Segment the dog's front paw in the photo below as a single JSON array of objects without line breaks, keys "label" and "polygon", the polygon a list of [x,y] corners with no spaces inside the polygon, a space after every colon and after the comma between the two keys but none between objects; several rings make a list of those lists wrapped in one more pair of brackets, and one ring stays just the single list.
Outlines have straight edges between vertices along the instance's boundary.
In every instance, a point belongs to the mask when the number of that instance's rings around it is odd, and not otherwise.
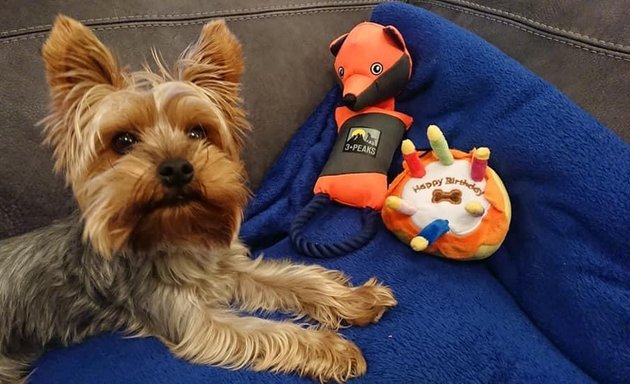
[{"label": "dog's front paw", "polygon": [[378,322],[385,311],[397,304],[391,289],[379,283],[375,278],[371,278],[364,285],[356,287],[336,284],[327,292],[304,303],[304,310],[305,314],[326,328],[337,329],[344,324],[363,326]]},{"label": "dog's front paw", "polygon": [[350,379],[364,375],[367,369],[367,364],[359,348],[353,343],[345,339],[337,333],[330,331],[321,331],[321,337],[318,348],[312,348],[307,355],[305,363],[306,365],[303,374],[313,377],[323,383],[332,382],[343,383]]},{"label": "dog's front paw", "polygon": [[375,278],[371,278],[362,286],[353,288],[351,294],[347,299],[346,307],[344,313],[344,319],[348,324],[360,326],[365,326],[379,321],[385,311],[395,306],[397,302],[391,289],[379,283]]}]

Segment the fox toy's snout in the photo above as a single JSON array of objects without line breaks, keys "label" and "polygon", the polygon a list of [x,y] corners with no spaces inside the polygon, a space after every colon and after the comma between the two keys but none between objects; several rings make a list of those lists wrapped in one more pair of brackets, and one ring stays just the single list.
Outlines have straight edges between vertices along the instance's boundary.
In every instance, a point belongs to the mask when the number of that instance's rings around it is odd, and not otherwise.
[{"label": "fox toy's snout", "polygon": [[353,111],[358,111],[366,107],[396,96],[402,89],[411,76],[411,59],[400,32],[392,26],[382,26],[374,23],[366,22],[360,24],[349,33],[341,36],[332,42],[330,46],[331,53],[336,57],[334,67],[343,92],[343,104]]},{"label": "fox toy's snout", "polygon": [[[371,85],[375,83],[375,80],[367,76],[359,74],[355,74],[345,79],[342,83],[343,96],[342,101],[344,105],[351,109],[356,111],[362,109],[365,99],[364,92],[366,92]],[[360,106],[361,108],[355,108],[355,106]],[[361,97],[361,101],[359,101],[359,97]]]}]

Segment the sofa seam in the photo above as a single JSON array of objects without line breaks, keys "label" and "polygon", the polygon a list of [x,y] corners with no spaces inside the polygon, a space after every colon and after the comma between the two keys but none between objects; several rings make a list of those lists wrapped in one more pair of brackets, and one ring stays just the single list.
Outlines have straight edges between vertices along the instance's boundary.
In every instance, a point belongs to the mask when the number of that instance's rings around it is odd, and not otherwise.
[{"label": "sofa seam", "polygon": [[545,39],[569,46],[570,47],[591,53],[611,58],[616,60],[620,60],[630,62],[630,58],[623,57],[609,52],[602,52],[595,49],[589,48],[573,42],[563,40],[537,32],[512,22],[504,20],[484,14],[478,13],[470,10],[458,8],[454,6],[450,6],[445,4],[430,0],[416,0],[416,3],[424,3],[471,15],[477,17],[486,19],[490,21],[502,24]]},{"label": "sofa seam", "polygon": [[[270,13],[258,15],[226,16],[225,19],[229,21],[240,21],[264,19],[276,17],[293,16],[298,16],[327,13],[338,13],[359,11],[372,8],[373,4],[365,4],[367,5],[356,7],[347,7],[331,9],[324,9],[300,11],[275,13]],[[93,30],[100,31],[124,29],[138,29],[148,27],[173,27],[203,24],[214,17],[210,16],[196,20],[180,21],[148,22],[148,23],[139,22],[132,24],[122,24],[111,26],[97,26],[89,27]],[[41,33],[25,36],[9,38],[1,41],[6,44],[29,40],[41,39],[47,36],[48,32]]]},{"label": "sofa seam", "polygon": [[584,34],[570,30],[565,29],[543,23],[534,19],[532,19],[516,13],[510,12],[496,8],[490,7],[473,2],[462,0],[451,0],[452,3],[464,4],[473,7],[475,7],[498,13],[498,14],[512,17],[518,20],[523,20],[538,26],[579,38],[589,41],[611,46],[630,50],[630,46],[600,39]]},{"label": "sofa seam", "polygon": [[[281,5],[275,5],[259,7],[238,8],[200,12],[188,13],[143,14],[139,15],[119,16],[96,18],[81,19],[80,21],[84,23],[99,22],[128,22],[145,20],[150,18],[205,17],[230,16],[235,13],[259,12],[268,11],[289,11],[294,8],[299,7],[332,6],[348,6],[361,5],[370,6],[385,2],[392,2],[396,0],[375,1],[357,0],[346,0],[342,1],[334,0],[328,1],[313,1],[305,3],[296,3]],[[53,24],[42,24],[40,25],[14,29],[5,31],[0,31],[0,37],[6,36],[14,33],[31,31],[43,28],[50,29]]]}]

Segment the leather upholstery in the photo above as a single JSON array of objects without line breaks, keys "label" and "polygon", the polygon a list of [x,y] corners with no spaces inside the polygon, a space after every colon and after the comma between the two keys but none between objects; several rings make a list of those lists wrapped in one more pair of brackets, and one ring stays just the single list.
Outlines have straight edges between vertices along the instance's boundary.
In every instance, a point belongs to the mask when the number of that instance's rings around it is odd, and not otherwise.
[{"label": "leather upholstery", "polygon": [[410,2],[441,15],[481,36],[534,72],[560,89],[579,105],[626,140],[630,141],[630,56],[630,28],[628,22],[628,0],[605,0],[596,2],[589,0],[549,0],[527,1],[493,0],[414,0]]},{"label": "leather upholstery", "polygon": [[[64,187],[61,178],[53,175],[49,151],[41,147],[40,129],[34,124],[46,114],[47,93],[39,50],[56,13],[65,13],[94,27],[98,36],[113,49],[122,63],[137,69],[145,59],[150,58],[150,47],[157,46],[168,63],[196,38],[202,24],[213,18],[224,17],[244,46],[247,68],[244,80],[244,95],[254,128],[246,149],[245,157],[253,189],[257,186],[268,168],[291,136],[334,82],[330,67],[332,60],[327,48],[329,42],[369,16],[372,6],[380,1],[345,0],[267,0],[263,3],[253,0],[179,0],[121,0],[97,2],[42,0],[31,6],[20,0],[5,0],[0,17],[0,238],[28,231],[69,213],[74,207],[71,195]],[[520,1],[498,0],[416,0],[411,2],[442,15],[480,35],[562,90],[584,108],[627,140],[630,140],[630,30],[627,26],[627,0],[550,0]]]}]

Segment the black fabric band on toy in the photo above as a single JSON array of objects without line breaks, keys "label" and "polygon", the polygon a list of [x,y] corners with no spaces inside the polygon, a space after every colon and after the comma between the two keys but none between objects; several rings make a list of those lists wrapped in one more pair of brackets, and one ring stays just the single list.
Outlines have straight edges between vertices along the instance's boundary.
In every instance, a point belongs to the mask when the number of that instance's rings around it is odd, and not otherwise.
[{"label": "black fabric band on toy", "polygon": [[393,155],[400,144],[406,128],[405,124],[399,118],[383,113],[367,113],[358,115],[347,120],[341,128],[328,160],[320,176],[361,173],[377,173],[386,174],[391,164]]},{"label": "black fabric band on toy", "polygon": [[350,108],[355,111],[359,111],[367,106],[374,105],[380,101],[395,97],[405,86],[409,79],[409,74],[411,63],[410,59],[407,55],[403,55],[392,67],[381,75],[364,91],[360,94],[356,95],[357,99],[356,103]]},{"label": "black fabric band on toy", "polygon": [[337,257],[348,254],[362,247],[370,241],[375,236],[380,218],[379,213],[369,208],[364,208],[362,217],[363,227],[356,237],[334,244],[322,244],[309,242],[304,236],[303,232],[306,225],[316,213],[320,212],[326,205],[335,203],[325,194],[318,194],[304,208],[292,224],[290,230],[290,238],[292,243],[297,250],[303,254],[312,257],[323,259]]}]

